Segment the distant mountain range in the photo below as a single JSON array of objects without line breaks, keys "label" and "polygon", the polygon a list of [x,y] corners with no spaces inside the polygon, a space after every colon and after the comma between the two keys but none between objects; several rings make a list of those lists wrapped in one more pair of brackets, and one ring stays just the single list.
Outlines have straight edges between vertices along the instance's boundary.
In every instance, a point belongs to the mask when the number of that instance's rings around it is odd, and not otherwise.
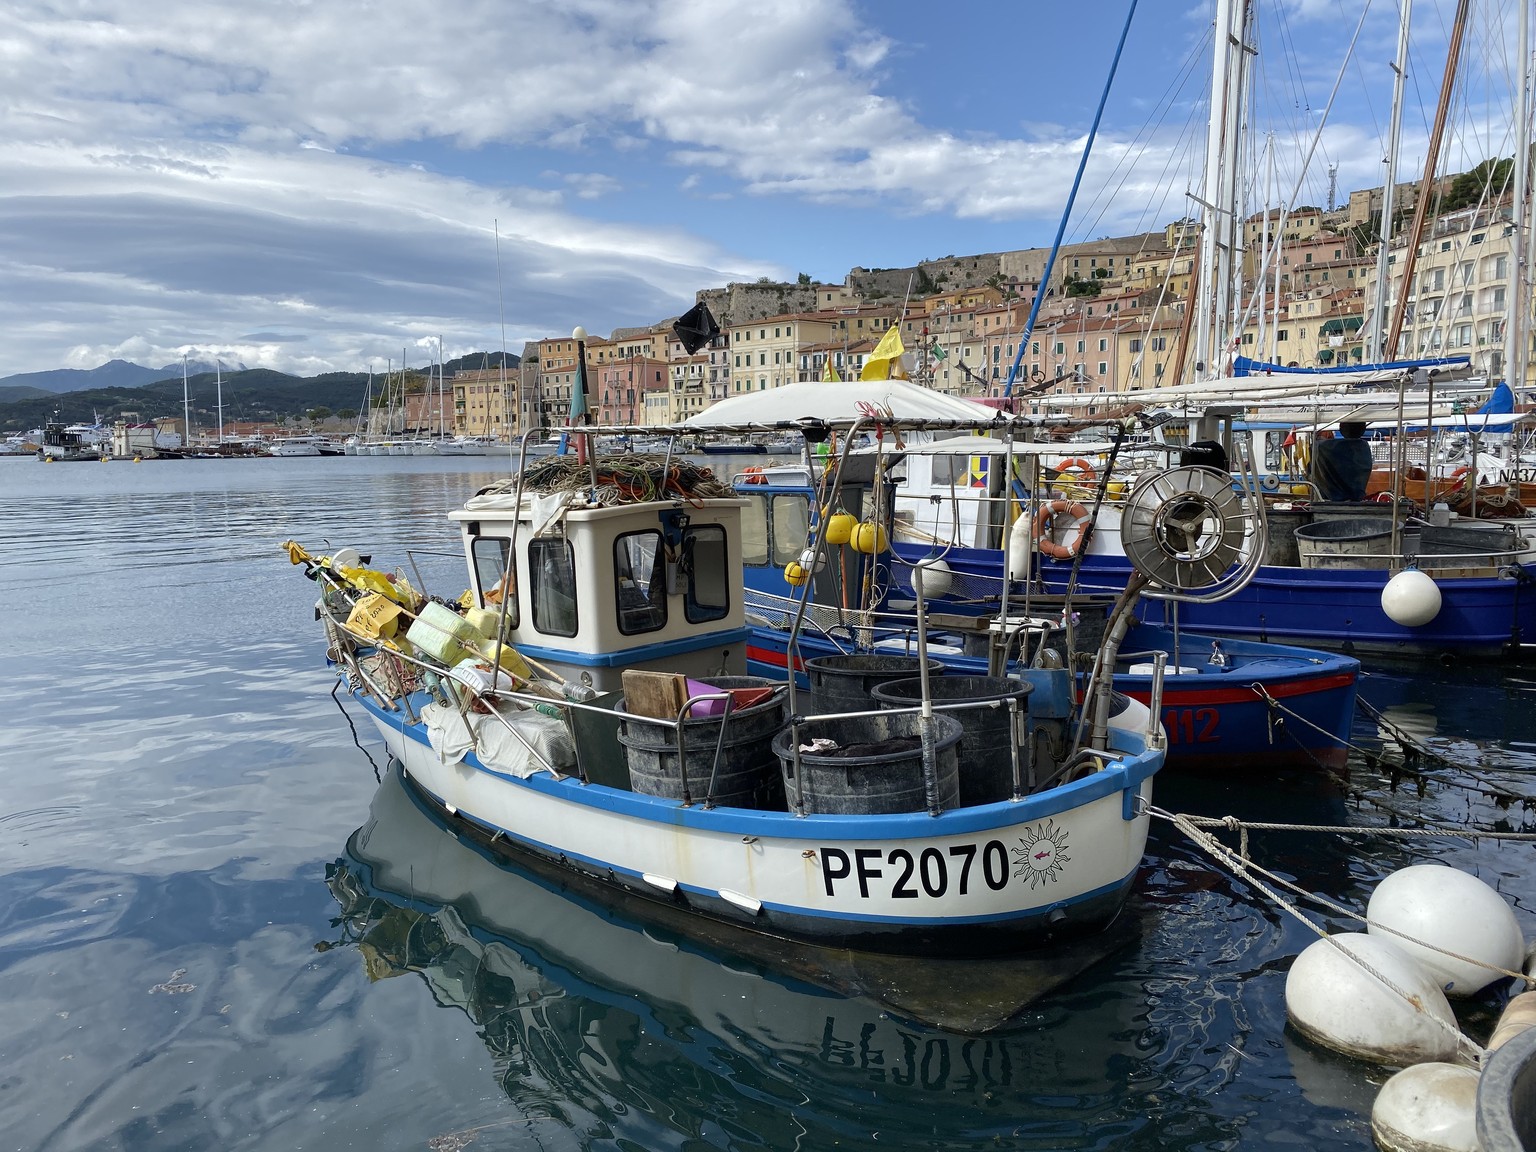
[{"label": "distant mountain range", "polygon": [[[116,359],[91,371],[67,369],[0,377],[0,433],[38,428],[51,418],[69,422],[99,419],[106,421],[130,414],[135,420],[183,414],[182,363],[155,370]],[[271,421],[315,413],[353,415],[369,393],[367,373],[327,373],[305,379],[226,363],[222,365],[222,394],[225,419],[241,421]],[[194,425],[209,427],[217,395],[214,363],[188,361],[190,403]],[[499,365],[500,353],[475,352],[446,363],[444,370],[449,379],[458,371]],[[418,391],[428,386],[425,371],[410,372],[409,390]],[[507,354],[508,369],[518,366],[519,356]],[[373,382],[372,394],[377,401],[382,380]]]},{"label": "distant mountain range", "polygon": [[[150,368],[119,359],[114,359],[91,370],[58,369],[0,377],[0,403],[43,396],[104,388],[135,388],[173,377],[180,380],[184,368],[180,362],[158,369]],[[187,361],[187,372],[192,375],[215,371],[216,364],[206,361]],[[232,373],[243,370],[245,365],[224,365],[224,371]]]}]

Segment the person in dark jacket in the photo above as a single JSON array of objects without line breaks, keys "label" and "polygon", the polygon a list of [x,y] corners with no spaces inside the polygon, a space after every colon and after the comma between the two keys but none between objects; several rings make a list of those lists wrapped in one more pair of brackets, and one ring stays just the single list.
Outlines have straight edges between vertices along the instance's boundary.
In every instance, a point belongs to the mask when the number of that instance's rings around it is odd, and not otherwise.
[{"label": "person in dark jacket", "polygon": [[1339,425],[1339,435],[1329,439],[1320,439],[1315,444],[1312,456],[1311,477],[1322,501],[1346,501],[1359,502],[1365,500],[1372,464],[1370,448],[1362,438],[1367,426],[1362,422],[1344,422]]}]

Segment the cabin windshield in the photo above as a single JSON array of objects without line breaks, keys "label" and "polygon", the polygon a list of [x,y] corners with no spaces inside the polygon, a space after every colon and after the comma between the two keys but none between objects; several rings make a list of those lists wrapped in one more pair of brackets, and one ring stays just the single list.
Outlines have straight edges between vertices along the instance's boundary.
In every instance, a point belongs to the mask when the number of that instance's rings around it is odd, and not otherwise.
[{"label": "cabin windshield", "polygon": [[773,564],[781,567],[798,558],[806,548],[809,525],[808,502],[804,495],[775,496],[772,501],[772,542]]},{"label": "cabin windshield", "polygon": [[690,623],[700,623],[724,618],[730,607],[728,568],[728,553],[725,530],[720,526],[710,525],[687,529],[683,535],[683,564],[687,577],[685,592],[685,618]]},{"label": "cabin windshield", "polygon": [[576,579],[573,550],[567,541],[557,538],[541,538],[530,541],[528,550],[531,590],[533,625],[536,630],[546,635],[574,637],[578,629]]},{"label": "cabin windshield", "polygon": [[614,561],[617,621],[620,632],[627,635],[656,631],[666,626],[667,614],[665,570],[661,534],[655,530],[622,534],[614,542]]},{"label": "cabin windshield", "polygon": [[768,497],[761,495],[741,493],[745,501],[741,516],[743,563],[749,566],[766,566],[770,559],[767,514]]},{"label": "cabin windshield", "polygon": [[488,605],[499,606],[503,595],[510,590],[511,598],[507,608],[507,626],[517,627],[519,623],[519,605],[515,580],[509,577],[508,562],[510,551],[510,539],[500,537],[475,537],[470,545],[476,579],[483,601]]}]

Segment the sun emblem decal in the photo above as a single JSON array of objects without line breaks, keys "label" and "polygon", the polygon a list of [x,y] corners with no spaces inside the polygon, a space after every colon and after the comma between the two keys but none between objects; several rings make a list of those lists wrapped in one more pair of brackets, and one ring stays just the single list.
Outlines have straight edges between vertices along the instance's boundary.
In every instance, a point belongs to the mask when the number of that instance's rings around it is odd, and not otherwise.
[{"label": "sun emblem decal", "polygon": [[1027,877],[1032,889],[1057,880],[1064,866],[1070,859],[1066,852],[1068,837],[1066,829],[1057,829],[1049,819],[1044,824],[1026,831],[1013,851],[1016,866],[1015,877]]}]

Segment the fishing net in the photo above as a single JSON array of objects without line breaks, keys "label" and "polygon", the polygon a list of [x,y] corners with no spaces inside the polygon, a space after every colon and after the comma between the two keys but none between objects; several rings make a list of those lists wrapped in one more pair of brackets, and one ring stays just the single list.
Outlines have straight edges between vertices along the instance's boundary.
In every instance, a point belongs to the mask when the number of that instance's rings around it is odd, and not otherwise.
[{"label": "fishing net", "polygon": [[[604,457],[594,466],[578,462],[574,456],[550,457],[527,468],[521,477],[522,491],[529,494],[590,493],[596,505],[607,506],[675,498],[694,500],[734,497],[731,487],[717,479],[711,469],[681,459],[635,453]],[[511,476],[481,489],[476,495],[510,495],[518,491],[519,479]]]}]

